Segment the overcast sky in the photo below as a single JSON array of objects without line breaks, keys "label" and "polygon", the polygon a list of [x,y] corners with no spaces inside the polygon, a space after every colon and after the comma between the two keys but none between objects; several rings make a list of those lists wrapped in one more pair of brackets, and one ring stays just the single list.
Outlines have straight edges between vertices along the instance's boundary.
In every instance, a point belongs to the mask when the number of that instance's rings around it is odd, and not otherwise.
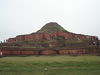
[{"label": "overcast sky", "polygon": [[82,34],[97,36],[100,38],[100,0],[0,0],[0,41],[2,41],[6,39],[14,37],[18,35],[24,34],[28,34],[34,32],[35,32],[41,28],[44,25],[49,22],[56,22],[58,23],[67,30],[71,32]]}]

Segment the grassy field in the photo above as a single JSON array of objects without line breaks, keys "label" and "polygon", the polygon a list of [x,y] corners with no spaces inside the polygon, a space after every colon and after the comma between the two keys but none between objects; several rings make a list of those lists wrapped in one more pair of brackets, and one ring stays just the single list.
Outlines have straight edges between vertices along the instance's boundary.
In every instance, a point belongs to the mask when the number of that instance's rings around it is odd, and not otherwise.
[{"label": "grassy field", "polygon": [[0,75],[100,75],[100,57],[98,56],[28,56],[26,57],[6,57],[0,58]]}]

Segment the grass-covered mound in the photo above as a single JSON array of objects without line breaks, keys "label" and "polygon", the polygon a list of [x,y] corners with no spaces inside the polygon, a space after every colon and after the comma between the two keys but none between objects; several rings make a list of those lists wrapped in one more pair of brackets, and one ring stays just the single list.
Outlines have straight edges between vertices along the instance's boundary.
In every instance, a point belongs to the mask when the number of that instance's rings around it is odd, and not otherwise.
[{"label": "grass-covered mound", "polygon": [[54,22],[49,22],[51,23],[48,23],[35,33],[46,33],[59,32],[67,32],[65,29],[58,24]]}]

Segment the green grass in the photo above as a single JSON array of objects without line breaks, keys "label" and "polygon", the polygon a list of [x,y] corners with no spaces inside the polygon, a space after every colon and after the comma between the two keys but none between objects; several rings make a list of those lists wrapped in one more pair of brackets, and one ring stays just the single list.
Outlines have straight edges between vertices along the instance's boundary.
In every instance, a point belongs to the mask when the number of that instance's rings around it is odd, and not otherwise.
[{"label": "green grass", "polygon": [[[99,75],[100,73],[100,57],[98,56],[30,56],[26,57],[6,57],[0,58],[0,75]],[[48,70],[45,70],[46,69]]]},{"label": "green grass", "polygon": [[53,22],[49,23],[48,23],[41,28],[41,29],[36,32],[38,33],[46,33],[59,32],[67,32],[65,29],[58,24]]}]

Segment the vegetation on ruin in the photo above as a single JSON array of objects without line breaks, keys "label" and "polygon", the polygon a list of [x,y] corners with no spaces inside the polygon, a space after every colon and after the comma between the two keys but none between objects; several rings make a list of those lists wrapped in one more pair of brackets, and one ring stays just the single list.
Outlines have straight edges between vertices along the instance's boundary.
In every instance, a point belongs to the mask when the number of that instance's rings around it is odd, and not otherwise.
[{"label": "vegetation on ruin", "polygon": [[37,33],[46,33],[59,32],[67,32],[65,29],[56,23],[54,22],[50,22],[52,23],[49,23],[44,26],[39,30],[38,29]]},{"label": "vegetation on ruin", "polygon": [[[90,43],[92,42],[88,40],[66,40],[64,38],[59,36],[60,37],[56,37],[52,40],[47,40],[35,41],[31,41],[29,40],[25,41],[21,41],[15,42],[10,44],[8,43],[3,44],[2,46],[5,46],[17,48],[49,48],[47,49],[51,48],[55,48],[53,49],[57,48],[61,49],[62,48],[70,48],[74,47],[72,48],[81,47],[85,47],[92,48],[94,45]],[[89,43],[91,44],[86,45],[85,42],[87,41]],[[50,44],[54,44],[55,42],[55,45],[54,46],[50,46]],[[57,42],[57,47],[56,45]],[[60,43],[60,47],[59,45]]]}]

